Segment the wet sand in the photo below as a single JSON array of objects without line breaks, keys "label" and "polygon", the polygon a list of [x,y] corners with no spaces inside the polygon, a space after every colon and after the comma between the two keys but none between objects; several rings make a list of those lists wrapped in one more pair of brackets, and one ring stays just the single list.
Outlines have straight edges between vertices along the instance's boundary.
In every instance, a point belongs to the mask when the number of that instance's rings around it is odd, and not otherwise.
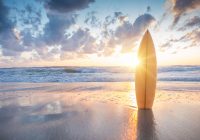
[{"label": "wet sand", "polygon": [[176,82],[166,83],[159,83],[158,86],[154,105],[152,110],[138,110],[136,106],[134,87],[134,83],[118,82],[102,83],[97,83],[0,83],[0,140],[71,140],[135,140],[133,139],[144,140],[199,140],[200,136],[199,129],[200,131],[200,91],[198,87],[200,87],[200,83],[180,83]]}]

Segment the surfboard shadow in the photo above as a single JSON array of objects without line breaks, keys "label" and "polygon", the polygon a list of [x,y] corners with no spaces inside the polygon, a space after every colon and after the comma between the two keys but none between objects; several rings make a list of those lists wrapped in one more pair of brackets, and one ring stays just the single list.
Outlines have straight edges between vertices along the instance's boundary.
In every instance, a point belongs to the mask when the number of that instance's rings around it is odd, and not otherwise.
[{"label": "surfboard shadow", "polygon": [[156,133],[155,124],[156,126],[154,117],[153,112],[152,110],[145,110],[139,109],[137,113],[137,140],[156,140],[158,139]]}]

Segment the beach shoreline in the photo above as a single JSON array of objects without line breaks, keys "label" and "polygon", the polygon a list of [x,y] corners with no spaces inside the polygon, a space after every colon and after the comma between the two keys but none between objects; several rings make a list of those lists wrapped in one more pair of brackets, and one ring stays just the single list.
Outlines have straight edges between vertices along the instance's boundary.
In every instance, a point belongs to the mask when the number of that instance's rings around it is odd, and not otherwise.
[{"label": "beach shoreline", "polygon": [[111,140],[126,139],[126,140],[135,139],[152,140],[150,139],[173,140],[181,139],[184,140],[197,140],[200,136],[199,132],[200,126],[199,120],[200,116],[200,92],[199,88],[200,83],[182,82],[174,82],[170,83],[160,82],[158,83],[154,105],[152,110],[138,110],[136,105],[134,89],[134,82],[84,82],[82,83],[1,83],[0,88],[0,139],[5,140],[18,139],[16,140],[26,139],[30,140],[35,139],[41,140],[46,139],[74,139],[89,140],[95,139],[100,140],[107,139]]}]

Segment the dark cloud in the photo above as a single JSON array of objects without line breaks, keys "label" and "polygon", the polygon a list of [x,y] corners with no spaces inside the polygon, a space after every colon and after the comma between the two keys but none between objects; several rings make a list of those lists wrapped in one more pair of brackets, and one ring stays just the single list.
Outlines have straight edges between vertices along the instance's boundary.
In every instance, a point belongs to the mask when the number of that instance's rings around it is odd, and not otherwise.
[{"label": "dark cloud", "polygon": [[127,15],[125,15],[121,12],[115,12],[114,14],[114,18],[120,21],[121,23],[124,22],[127,17]]},{"label": "dark cloud", "polygon": [[148,27],[156,21],[154,17],[152,15],[148,14],[144,14],[140,16],[135,20],[135,21],[133,25],[134,33],[135,34],[140,34],[144,32]]},{"label": "dark cloud", "polygon": [[178,29],[179,31],[183,31],[187,29],[189,29],[195,27],[200,27],[200,17],[199,16],[195,16],[187,20],[185,24],[183,25],[184,26]]},{"label": "dark cloud", "polygon": [[149,6],[147,6],[147,12],[150,12],[151,11],[151,7]]},{"label": "dark cloud", "polygon": [[29,14],[32,13],[33,9],[32,9],[31,5],[28,4],[28,6],[27,4],[25,8],[26,10]]},{"label": "dark cloud", "polygon": [[9,20],[8,16],[9,12],[9,8],[4,5],[3,0],[0,0],[0,32],[1,32],[8,29],[12,26],[12,22]]},{"label": "dark cloud", "polygon": [[66,38],[65,35],[66,29],[67,29],[74,24],[75,24],[76,16],[72,14],[65,14],[67,15],[59,14],[47,14],[49,21],[45,26],[44,31],[44,35],[39,39],[43,39],[46,43],[48,45],[56,45],[60,44],[61,41]]},{"label": "dark cloud", "polygon": [[95,0],[48,0],[45,6],[49,9],[55,11],[62,12],[67,13],[65,12],[70,12],[83,9],[87,8],[90,3],[95,2]]},{"label": "dark cloud", "polygon": [[119,17],[123,15],[123,13],[121,12],[114,12],[114,16],[117,17]]},{"label": "dark cloud", "polygon": [[96,16],[97,13],[94,11],[90,12],[89,12],[86,17],[84,21],[84,23],[88,24],[86,25],[91,25],[91,27],[101,27],[101,22],[100,21]]},{"label": "dark cloud", "polygon": [[107,26],[111,24],[114,24],[116,21],[116,17],[115,16],[113,17],[109,15],[110,16],[106,16],[105,18],[104,25]]},{"label": "dark cloud", "polygon": [[187,14],[189,12],[198,8],[200,8],[200,0],[173,0],[172,3],[173,1],[172,6],[173,4],[172,10],[174,14],[174,18],[173,22],[172,27],[176,25],[181,17],[182,16],[185,14]]}]

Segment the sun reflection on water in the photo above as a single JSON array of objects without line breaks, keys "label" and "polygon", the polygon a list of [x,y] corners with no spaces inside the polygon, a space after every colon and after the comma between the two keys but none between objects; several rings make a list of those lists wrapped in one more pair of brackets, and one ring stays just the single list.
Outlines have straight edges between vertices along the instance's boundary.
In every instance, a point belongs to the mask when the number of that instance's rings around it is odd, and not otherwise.
[{"label": "sun reflection on water", "polygon": [[135,92],[133,88],[132,87],[129,93],[129,97],[131,101],[131,106],[136,107],[137,109],[137,105]]}]

